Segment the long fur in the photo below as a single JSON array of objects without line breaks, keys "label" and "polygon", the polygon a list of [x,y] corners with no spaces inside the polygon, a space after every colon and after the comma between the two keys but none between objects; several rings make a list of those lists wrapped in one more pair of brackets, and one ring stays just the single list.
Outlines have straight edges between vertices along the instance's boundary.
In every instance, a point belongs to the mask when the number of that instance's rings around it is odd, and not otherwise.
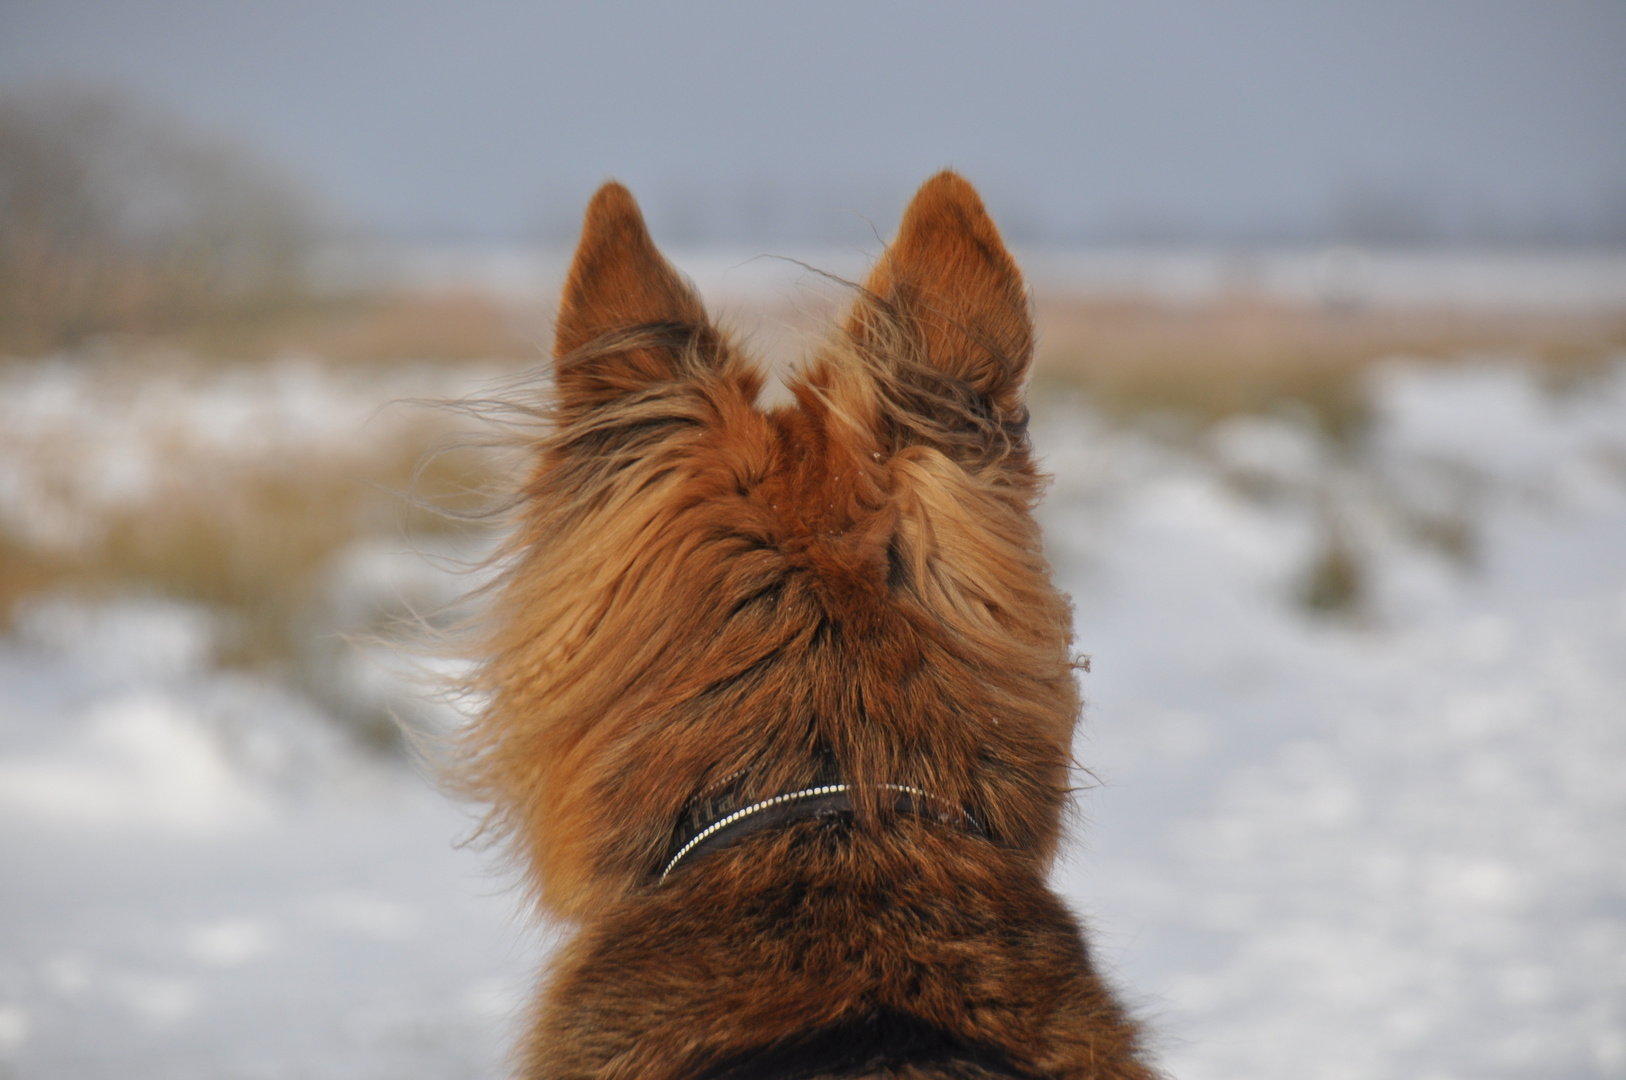
[{"label": "long fur", "polygon": [[[594,198],[560,312],[550,429],[536,439],[503,577],[492,591],[471,686],[487,704],[460,742],[456,780],[491,807],[489,826],[512,841],[541,909],[578,930],[557,957],[521,1057],[525,1077],[763,1076],[764,1062],[804,1060],[816,1045],[862,1045],[858,1031],[934,1031],[899,1060],[889,1055],[822,1066],[845,1075],[1145,1077],[1134,1026],[1098,980],[1074,920],[1045,886],[1068,798],[1070,750],[1079,704],[1072,670],[1070,603],[1053,587],[1031,511],[1042,485],[1028,444],[1023,396],[1034,340],[1024,285],[970,184],[948,172],[928,181],[841,328],[789,383],[794,404],[766,411],[757,404],[762,378],[656,250],[626,189],[609,184]],[[833,769],[852,787],[851,821],[807,821],[745,839],[653,883],[685,805],[727,783],[749,801],[810,784]],[[895,811],[880,785],[906,783],[978,816],[989,839]]]}]

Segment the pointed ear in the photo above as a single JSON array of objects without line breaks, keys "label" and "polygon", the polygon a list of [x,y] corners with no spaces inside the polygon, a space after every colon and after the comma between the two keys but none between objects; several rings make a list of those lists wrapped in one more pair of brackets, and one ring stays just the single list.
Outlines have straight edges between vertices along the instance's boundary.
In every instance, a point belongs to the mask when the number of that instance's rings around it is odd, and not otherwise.
[{"label": "pointed ear", "polygon": [[715,351],[718,340],[701,302],[684,278],[661,256],[650,237],[637,203],[625,187],[611,180],[600,188],[587,207],[583,230],[563,292],[556,327],[554,352],[561,408],[579,409],[601,404],[649,384],[681,377],[684,354],[696,343]]},{"label": "pointed ear", "polygon": [[975,393],[998,422],[1008,424],[1024,418],[1023,392],[1034,349],[1034,333],[1024,281],[975,189],[959,175],[946,169],[924,183],[905,211],[897,236],[865,284],[869,297],[859,302],[847,329],[858,338],[873,328],[874,307],[883,309],[930,367]]}]

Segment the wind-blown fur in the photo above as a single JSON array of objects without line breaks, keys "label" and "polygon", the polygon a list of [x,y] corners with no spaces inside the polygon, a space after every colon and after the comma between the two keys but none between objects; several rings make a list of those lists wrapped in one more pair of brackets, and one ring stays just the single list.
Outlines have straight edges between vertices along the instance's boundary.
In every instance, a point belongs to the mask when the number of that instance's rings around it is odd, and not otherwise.
[{"label": "wind-blown fur", "polygon": [[[971,186],[950,172],[925,184],[843,325],[790,382],[794,405],[760,409],[761,376],[654,248],[630,193],[609,183],[593,199],[559,314],[551,428],[537,440],[504,576],[491,596],[474,685],[488,704],[463,736],[457,778],[492,807],[490,826],[511,839],[542,910],[577,927],[557,956],[521,1057],[525,1077],[972,1076],[1144,1077],[1134,1027],[1095,976],[1075,922],[1045,885],[1068,797],[1070,749],[1077,713],[1068,600],[1053,587],[1031,511],[1042,484],[1027,440],[1023,394],[1034,343],[1025,286]],[[744,802],[807,786],[834,772],[851,787],[853,814],[756,833],[655,881],[680,817],[697,796],[731,785]],[[987,838],[894,807],[884,784],[907,784],[977,816]]]}]

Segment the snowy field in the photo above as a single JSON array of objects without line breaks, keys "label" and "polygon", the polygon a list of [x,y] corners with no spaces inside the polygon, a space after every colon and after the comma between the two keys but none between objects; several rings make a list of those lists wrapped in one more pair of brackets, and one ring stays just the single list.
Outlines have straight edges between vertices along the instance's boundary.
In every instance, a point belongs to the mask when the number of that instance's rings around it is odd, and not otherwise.
[{"label": "snowy field", "polygon": [[[1626,357],[1602,374],[1555,389],[1515,362],[1490,359],[1450,367],[1389,364],[1374,377],[1375,424],[1361,443],[1335,446],[1289,418],[1235,418],[1208,432],[1112,425],[1077,400],[1039,401],[1035,435],[1056,480],[1043,516],[1057,573],[1077,604],[1078,647],[1093,657],[1078,758],[1095,773],[1056,883],[1092,926],[1100,959],[1149,1023],[1163,1064],[1181,1079],[1626,1077]],[[93,603],[50,598],[25,603],[0,655],[0,1078],[497,1077],[548,938],[527,927],[490,855],[455,845],[472,823],[402,761],[366,747],[305,694],[263,674],[218,663],[220,614],[200,606],[138,598]],[[276,367],[210,387],[199,412],[227,433],[310,411]],[[402,569],[413,552],[371,538],[335,560],[335,590],[443,589],[442,571]],[[1332,548],[1348,557],[1357,587],[1344,610],[1313,615],[1301,601],[1312,570]],[[330,410],[327,430],[362,432],[372,409],[304,373],[299,386],[351,404]],[[0,512],[15,513],[27,470],[0,461]],[[79,392],[60,371],[46,399],[70,411]],[[356,677],[388,681],[387,663]]]},{"label": "snowy field", "polygon": [[[1058,881],[1096,928],[1099,949],[1151,1018],[1169,1071],[1186,1079],[1626,1076],[1626,363],[1606,380],[1554,397],[1514,365],[1448,370],[1394,368],[1378,380],[1378,425],[1368,448],[1348,462],[1281,421],[1234,420],[1184,452],[1059,411],[1040,430],[1057,482],[1045,517],[1054,557],[1076,603],[1079,646],[1092,653],[1087,729],[1076,750],[1103,782],[1082,803],[1088,823]],[[1347,624],[1315,624],[1288,603],[1331,518],[1366,565],[1367,607]],[[1414,540],[1418,514],[1462,514],[1474,540],[1455,557]]]}]

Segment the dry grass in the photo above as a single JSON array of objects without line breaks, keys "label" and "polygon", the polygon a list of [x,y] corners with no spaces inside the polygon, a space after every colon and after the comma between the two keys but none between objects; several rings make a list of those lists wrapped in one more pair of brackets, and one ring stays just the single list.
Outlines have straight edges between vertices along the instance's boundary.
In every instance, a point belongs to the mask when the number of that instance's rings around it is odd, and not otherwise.
[{"label": "dry grass", "polygon": [[1359,430],[1368,415],[1364,379],[1373,363],[1396,356],[1446,361],[1483,354],[1510,355],[1537,362],[1559,379],[1584,371],[1626,348],[1626,311],[1556,314],[1338,308],[1241,297],[1206,304],[1172,305],[1137,299],[1091,299],[1043,294],[1037,299],[1041,341],[1036,369],[1039,379],[1082,387],[1099,407],[1122,418],[1156,411],[1183,414],[1204,422],[1235,414],[1290,408],[1306,410],[1327,433],[1343,438]]},{"label": "dry grass", "polygon": [[384,746],[396,739],[393,699],[378,696],[363,669],[372,636],[399,618],[446,603],[427,567],[400,580],[365,553],[420,548],[446,553],[462,547],[448,534],[468,533],[458,515],[483,509],[496,485],[495,458],[470,442],[467,419],[451,410],[387,404],[394,398],[456,394],[459,368],[358,369],[350,365],[186,363],[154,355],[116,354],[41,363],[16,362],[0,370],[0,395],[13,395],[11,410],[0,397],[0,510],[0,630],[27,597],[65,595],[91,599],[152,595],[198,603],[219,614],[216,659],[229,665],[267,670],[311,693],[358,732]]},{"label": "dry grass", "polygon": [[472,291],[425,294],[399,294],[296,301],[280,305],[221,314],[161,336],[158,340],[198,356],[255,361],[289,353],[309,354],[333,363],[389,364],[413,359],[449,363],[490,360],[533,362],[546,355],[547,314],[540,305],[526,311]]},{"label": "dry grass", "polygon": [[[119,330],[98,335],[101,342],[128,353],[169,350],[213,361],[261,361],[294,352],[341,364],[388,364],[417,360],[451,363],[488,360],[532,362],[546,355],[548,311],[540,304],[523,309],[474,292],[343,296],[330,298],[292,296],[250,304],[220,305],[174,318],[124,322]],[[24,324],[0,320],[0,356],[37,357],[55,353],[61,342]]]},{"label": "dry grass", "polygon": [[111,509],[96,522],[89,542],[70,548],[31,543],[0,532],[0,612],[9,612],[21,597],[48,591],[68,591],[91,596],[136,591],[204,603],[231,614],[239,631],[224,659],[249,664],[282,663],[300,652],[299,618],[317,598],[334,558],[363,536],[423,537],[457,527],[455,518],[429,508],[474,509],[491,489],[492,479],[477,451],[434,450],[428,437],[421,444],[400,444],[381,454],[349,459],[311,457],[272,464],[221,468],[199,484],[199,470],[177,463],[189,482],[162,486],[140,502]]}]

